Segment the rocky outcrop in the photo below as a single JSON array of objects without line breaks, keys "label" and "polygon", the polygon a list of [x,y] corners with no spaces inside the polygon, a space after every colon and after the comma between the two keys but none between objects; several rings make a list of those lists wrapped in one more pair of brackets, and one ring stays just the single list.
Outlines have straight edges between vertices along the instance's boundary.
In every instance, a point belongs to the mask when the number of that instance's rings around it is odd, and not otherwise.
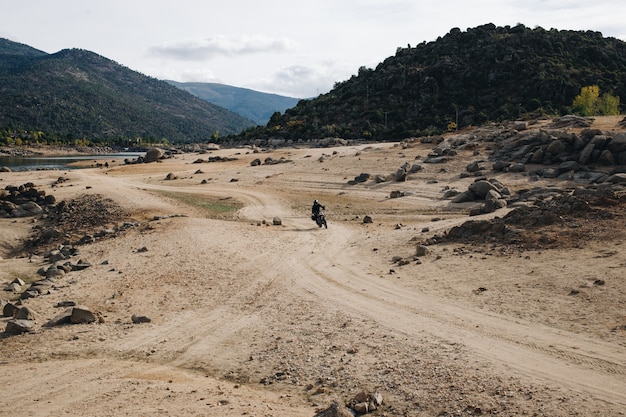
[{"label": "rocky outcrop", "polygon": [[470,185],[465,192],[445,194],[452,197],[451,202],[458,204],[478,201],[483,203],[480,207],[470,209],[470,216],[494,212],[499,209],[507,207],[508,203],[507,199],[511,197],[511,193],[509,189],[497,180],[493,179],[478,179]]},{"label": "rocky outcrop", "polygon": [[35,216],[40,215],[52,208],[57,203],[55,197],[51,195],[46,195],[45,191],[37,189],[33,183],[27,183],[20,186],[6,186],[0,193],[0,218],[17,218]]},{"label": "rocky outcrop", "polygon": [[327,408],[315,414],[315,417],[352,417],[356,415],[364,415],[378,410],[383,403],[383,397],[379,392],[367,393],[365,391],[361,391],[349,400],[345,406],[335,403],[332,404]]}]

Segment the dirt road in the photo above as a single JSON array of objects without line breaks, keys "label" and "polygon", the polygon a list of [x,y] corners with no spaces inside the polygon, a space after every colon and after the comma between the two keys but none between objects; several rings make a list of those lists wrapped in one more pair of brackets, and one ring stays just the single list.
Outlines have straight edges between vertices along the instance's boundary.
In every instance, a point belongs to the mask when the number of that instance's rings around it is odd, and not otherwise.
[{"label": "dirt road", "polygon": [[[497,256],[486,249],[447,244],[433,246],[419,261],[399,267],[391,258],[415,253],[415,236],[429,235],[467,220],[464,213],[451,210],[439,197],[443,182],[459,188],[465,184],[453,173],[427,169],[409,185],[420,192],[406,198],[390,200],[387,196],[396,184],[348,186],[345,180],[364,171],[394,170],[407,156],[391,145],[374,148],[340,148],[333,150],[290,150],[274,152],[294,162],[254,168],[248,164],[255,155],[229,150],[218,151],[238,160],[219,164],[191,165],[198,155],[181,155],[161,163],[66,172],[68,184],[48,191],[66,199],[84,192],[106,196],[131,212],[140,225],[119,236],[80,247],[81,257],[92,261],[92,268],[68,274],[50,294],[27,301],[43,324],[58,312],[54,305],[70,298],[103,314],[104,324],[40,328],[31,334],[2,338],[2,384],[6,389],[0,404],[0,415],[112,415],[311,416],[334,401],[345,402],[361,390],[382,392],[386,403],[377,415],[619,415],[626,407],[626,331],[609,329],[606,322],[618,323],[626,294],[621,272],[626,258],[618,249],[608,260],[597,261],[603,246],[593,242],[586,249],[543,251]],[[40,265],[23,259],[2,259],[3,281],[16,274],[33,274]],[[47,188],[55,176],[50,173],[3,173],[3,184],[32,181]],[[237,211],[223,217],[172,195],[225,204],[238,203]],[[309,204],[315,197],[327,205],[329,229],[319,229],[308,217]],[[599,275],[608,283],[602,288],[584,287],[585,300],[567,293]],[[12,241],[27,232],[26,221],[2,223]],[[138,325],[130,323],[131,314],[146,314],[153,322]],[[363,224],[363,214],[372,214],[375,223]],[[272,225],[273,217],[280,217],[282,226]],[[596,310],[604,310],[607,317],[593,316]],[[525,178],[510,178],[509,183],[523,182]],[[163,180],[172,171],[178,179]],[[610,243],[618,248],[624,239]]]}]

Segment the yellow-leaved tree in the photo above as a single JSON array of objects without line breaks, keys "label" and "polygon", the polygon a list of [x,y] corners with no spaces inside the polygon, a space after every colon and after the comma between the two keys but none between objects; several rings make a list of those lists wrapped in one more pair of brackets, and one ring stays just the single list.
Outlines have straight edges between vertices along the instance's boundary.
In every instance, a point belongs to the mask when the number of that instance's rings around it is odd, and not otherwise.
[{"label": "yellow-leaved tree", "polygon": [[572,104],[573,112],[578,115],[585,116],[610,115],[620,115],[619,105],[620,103],[620,98],[607,93],[600,96],[600,91],[597,85],[582,87],[580,94],[576,96]]}]

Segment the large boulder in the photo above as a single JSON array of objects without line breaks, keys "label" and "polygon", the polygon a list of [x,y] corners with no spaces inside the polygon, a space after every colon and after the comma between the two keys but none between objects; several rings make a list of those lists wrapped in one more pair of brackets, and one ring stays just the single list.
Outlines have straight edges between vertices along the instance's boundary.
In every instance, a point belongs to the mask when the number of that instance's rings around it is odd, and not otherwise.
[{"label": "large boulder", "polygon": [[158,148],[151,148],[147,150],[146,154],[143,159],[144,163],[154,162],[164,157],[164,152],[162,149]]},{"label": "large boulder", "polygon": [[485,180],[479,180],[469,185],[471,186],[467,187],[480,199],[484,199],[489,191],[493,190],[497,191],[497,187],[489,181]]},{"label": "large boulder", "polygon": [[607,146],[608,150],[614,153],[618,153],[626,151],[626,132],[619,132],[611,139]]}]

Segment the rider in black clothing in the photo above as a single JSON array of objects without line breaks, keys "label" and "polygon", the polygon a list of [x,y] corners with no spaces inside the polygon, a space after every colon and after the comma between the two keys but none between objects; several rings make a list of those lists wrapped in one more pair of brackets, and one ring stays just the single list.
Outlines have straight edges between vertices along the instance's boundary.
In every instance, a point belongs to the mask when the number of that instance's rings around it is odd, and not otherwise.
[{"label": "rider in black clothing", "polygon": [[313,219],[316,219],[321,209],[324,209],[325,211],[325,206],[321,205],[317,199],[313,201],[312,211]]}]

